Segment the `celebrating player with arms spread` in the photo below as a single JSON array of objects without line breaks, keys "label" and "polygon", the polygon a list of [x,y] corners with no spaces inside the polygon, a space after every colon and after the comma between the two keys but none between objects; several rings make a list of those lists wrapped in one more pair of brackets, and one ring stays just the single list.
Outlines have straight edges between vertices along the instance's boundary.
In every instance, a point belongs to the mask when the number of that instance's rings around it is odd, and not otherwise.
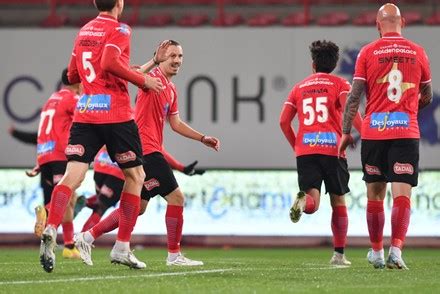
[{"label": "celebrating player with arms spread", "polygon": [[362,140],[361,155],[364,179],[367,184],[367,221],[372,248],[367,257],[369,262],[376,268],[385,268],[383,244],[384,210],[383,201],[386,194],[387,182],[391,182],[393,205],[391,219],[391,246],[386,264],[387,268],[407,269],[401,256],[401,252],[409,224],[410,216],[410,200],[412,187],[417,186],[418,179],[419,141],[420,136],[417,118],[418,110],[429,104],[432,99],[431,74],[427,55],[422,47],[403,37],[401,31],[404,21],[397,6],[388,3],[380,8],[377,15],[377,25],[381,38],[363,47],[357,59],[351,94],[348,99],[343,118],[343,135],[340,148],[342,152],[349,143],[349,136],[354,115],[358,109],[363,91],[367,92],[367,103],[361,136]]},{"label": "celebrating player with arms spread", "polygon": [[[95,0],[94,3],[99,12],[98,16],[81,28],[76,38],[68,70],[69,83],[81,82],[83,86],[83,94],[77,105],[68,145],[65,151],[69,162],[65,174],[53,191],[48,224],[42,235],[40,250],[40,262],[45,271],[50,272],[54,269],[55,261],[56,232],[73,191],[81,184],[91,162],[102,146],[106,144],[109,155],[122,169],[126,179],[121,197],[119,227],[116,243],[111,252],[110,257],[112,262],[126,265],[133,268],[145,268],[145,263],[138,261],[130,250],[130,240],[132,231],[137,219],[140,206],[140,194],[145,175],[142,166],[142,152],[139,134],[134,120],[128,92],[128,81],[144,89],[148,88],[158,92],[162,90],[163,85],[160,79],[145,76],[129,68],[131,28],[118,21],[124,7],[124,0]],[[161,56],[159,47],[157,56]]]},{"label": "celebrating player with arms spread", "polygon": [[[206,136],[193,129],[179,118],[177,91],[171,80],[178,72],[183,61],[183,49],[179,43],[171,40],[166,54],[168,58],[148,73],[149,76],[159,78],[164,86],[164,90],[159,93],[149,90],[139,89],[136,101],[135,118],[140,134],[142,143],[143,165],[146,176],[142,193],[141,214],[145,211],[149,200],[157,195],[161,195],[168,202],[165,219],[168,241],[168,256],[165,264],[172,266],[196,266],[203,265],[203,262],[189,259],[182,255],[180,249],[180,243],[182,236],[183,221],[184,195],[180,189],[169,164],[166,160],[163,150],[163,128],[167,119],[172,129],[181,135],[202,143],[208,147],[218,151],[220,143],[217,138]],[[75,243],[81,253],[81,257],[86,264],[92,265],[91,254],[91,246],[95,239],[117,227],[120,209],[117,209],[87,232],[77,235]],[[152,61],[141,67],[143,71],[148,72],[152,67]]]},{"label": "celebrating player with arms spread", "polygon": [[[325,184],[326,192],[330,194],[330,200],[333,211],[331,223],[335,251],[330,263],[336,265],[350,265],[344,254],[348,224],[347,210],[345,204],[344,194],[349,192],[348,184],[349,176],[345,155],[338,157],[338,151],[337,147],[341,136],[341,117],[347,94],[350,90],[350,85],[346,80],[331,74],[336,66],[339,56],[339,47],[332,42],[322,41],[316,41],[311,44],[310,49],[313,62],[313,74],[294,86],[282,111],[280,118],[280,125],[284,134],[297,156],[298,181],[301,192],[299,192],[290,212],[291,219],[294,223],[298,222],[303,212],[307,214],[313,214],[319,208],[322,180]],[[296,137],[291,124],[293,119],[298,112],[299,131]],[[359,130],[361,123],[361,118],[359,113],[356,121]]]}]

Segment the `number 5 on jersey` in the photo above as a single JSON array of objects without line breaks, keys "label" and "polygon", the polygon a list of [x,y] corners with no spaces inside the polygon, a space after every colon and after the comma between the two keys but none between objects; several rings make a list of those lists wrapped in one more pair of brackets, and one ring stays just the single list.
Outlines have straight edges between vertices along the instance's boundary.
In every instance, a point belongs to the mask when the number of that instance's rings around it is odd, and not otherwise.
[{"label": "number 5 on jersey", "polygon": [[326,105],[327,103],[327,97],[316,97],[315,106],[314,108],[313,105],[313,99],[315,98],[305,98],[303,101],[303,113],[305,116],[304,121],[304,125],[308,126],[312,125],[315,121],[315,118],[318,122],[322,123],[326,122],[328,119],[328,109]]},{"label": "number 5 on jersey", "polygon": [[88,83],[92,83],[96,77],[96,74],[93,66],[91,62],[90,61],[92,57],[92,52],[87,51],[82,53],[82,59],[83,69],[86,71],[88,69],[90,74],[86,75],[86,79]]}]

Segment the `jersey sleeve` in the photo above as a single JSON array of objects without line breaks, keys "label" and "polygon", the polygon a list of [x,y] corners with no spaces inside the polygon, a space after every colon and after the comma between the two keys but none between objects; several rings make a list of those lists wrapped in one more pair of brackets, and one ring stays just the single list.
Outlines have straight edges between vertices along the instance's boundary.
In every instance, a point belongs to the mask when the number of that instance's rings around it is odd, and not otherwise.
[{"label": "jersey sleeve", "polygon": [[366,81],[367,78],[366,73],[366,47],[362,48],[358,55],[356,62],[355,68],[355,72],[353,78],[354,80],[357,79]]},{"label": "jersey sleeve", "polygon": [[63,97],[63,98],[60,102],[59,109],[64,112],[68,114],[73,117],[73,116],[76,106],[78,100],[78,96],[74,95],[67,95]]},{"label": "jersey sleeve", "polygon": [[421,57],[422,55],[421,62],[421,82],[419,83],[430,83],[431,81],[431,73],[429,59],[424,49],[422,47],[421,52]]},{"label": "jersey sleeve", "polygon": [[121,53],[129,46],[130,42],[131,33],[131,29],[128,25],[121,23],[119,23],[119,24],[111,34],[107,40],[105,46],[106,47],[112,47],[116,48],[119,52],[119,54],[123,54]]},{"label": "jersey sleeve", "polygon": [[170,106],[169,116],[170,115],[174,115],[179,113],[178,107],[178,103],[177,92],[175,88],[174,86],[172,92],[174,96],[173,102]]},{"label": "jersey sleeve", "polygon": [[75,38],[75,40],[74,45],[71,56],[68,66],[68,74],[67,72],[69,82],[72,84],[78,83],[80,82],[80,78],[78,70],[76,61],[77,57],[76,51],[77,46],[77,42]]},{"label": "jersey sleeve", "polygon": [[296,98],[297,86],[293,87],[289,94],[285,103],[283,104],[288,105],[296,109]]},{"label": "jersey sleeve", "polygon": [[351,86],[349,82],[346,80],[341,78],[339,82],[339,93],[337,93],[337,100],[336,104],[337,108],[343,108],[345,104],[346,99],[348,94],[351,90]]}]

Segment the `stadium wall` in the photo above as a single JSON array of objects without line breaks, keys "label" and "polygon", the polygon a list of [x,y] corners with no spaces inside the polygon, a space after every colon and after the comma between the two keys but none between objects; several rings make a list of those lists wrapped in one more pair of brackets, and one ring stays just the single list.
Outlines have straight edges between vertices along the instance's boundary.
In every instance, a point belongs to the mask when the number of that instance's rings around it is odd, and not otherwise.
[{"label": "stadium wall", "polygon": [[[293,155],[278,126],[279,113],[291,87],[310,73],[311,63],[307,46],[315,39],[327,39],[336,42],[341,47],[341,60],[335,73],[351,79],[355,60],[360,46],[378,37],[376,29],[345,26],[336,28],[315,27],[294,29],[290,28],[242,28],[226,29],[206,28],[188,29],[174,28],[156,29],[134,28],[132,40],[132,63],[141,64],[150,58],[155,47],[162,39],[171,38],[180,41],[184,49],[185,61],[180,73],[174,81],[178,88],[181,117],[202,131],[219,137],[222,142],[222,151],[217,153],[166,131],[165,145],[170,152],[183,161],[198,159],[201,166],[214,168],[283,169],[295,167]],[[21,129],[37,130],[40,106],[58,86],[61,69],[65,67],[69,60],[77,29],[0,29],[2,44],[0,83],[0,96],[2,100],[0,108],[0,167],[30,167],[35,161],[35,147],[17,143],[6,133],[11,122]],[[405,35],[424,46],[430,57],[435,95],[433,104],[423,111],[420,116],[422,138],[420,165],[422,169],[440,169],[439,147],[440,141],[440,88],[436,81],[440,74],[440,58],[437,53],[439,45],[437,27],[416,27],[405,29]],[[350,167],[360,168],[359,147],[348,155]],[[136,89],[130,88],[134,99]]]}]

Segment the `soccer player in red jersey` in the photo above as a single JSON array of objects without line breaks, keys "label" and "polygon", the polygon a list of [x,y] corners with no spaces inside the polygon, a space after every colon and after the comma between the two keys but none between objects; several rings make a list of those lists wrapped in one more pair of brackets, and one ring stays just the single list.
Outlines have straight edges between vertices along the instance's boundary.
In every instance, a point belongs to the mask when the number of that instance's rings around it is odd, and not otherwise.
[{"label": "soccer player in red jersey", "polygon": [[[125,182],[121,198],[119,228],[116,242],[110,254],[111,262],[123,264],[133,268],[141,269],[146,267],[145,263],[138,261],[131,251],[129,243],[132,231],[137,219],[140,206],[140,193],[145,175],[142,166],[142,152],[138,130],[134,120],[128,92],[128,81],[142,88],[157,92],[162,91],[163,85],[160,79],[143,75],[129,67],[131,30],[129,26],[119,23],[118,19],[121,15],[124,7],[124,0],[95,0],[94,3],[99,12],[98,16],[82,27],[77,35],[68,69],[68,78],[71,83],[82,82],[83,94],[77,104],[68,145],[65,152],[69,161],[64,176],[53,191],[48,224],[42,235],[40,250],[40,263],[46,272],[52,272],[55,264],[56,229],[61,222],[65,210],[73,191],[81,184],[91,162],[101,147],[106,144],[110,157],[122,168],[125,178]],[[157,50],[156,61],[159,61],[167,44]]]},{"label": "soccer player in red jersey", "polygon": [[[67,77],[67,68],[62,73],[62,81],[64,87],[51,95],[42,108],[40,116],[40,121],[37,134],[37,164],[38,168],[41,173],[41,182],[45,183],[44,196],[44,205],[39,205],[35,209],[37,219],[34,230],[35,234],[40,238],[45,227],[47,214],[45,206],[49,208],[51,193],[66,171],[67,159],[64,151],[68,143],[69,133],[72,123],[75,108],[81,91],[80,84],[69,85]],[[73,239],[73,207],[75,203],[75,197],[72,197],[67,209],[63,217],[62,222],[64,245],[63,256],[67,258],[79,258],[79,253],[74,246]]]},{"label": "soccer player in red jersey", "polygon": [[[313,214],[319,207],[322,181],[324,181],[326,190],[330,195],[330,200],[333,211],[331,221],[331,226],[333,234],[334,250],[330,263],[334,265],[350,265],[344,254],[348,224],[347,210],[344,196],[349,190],[348,186],[349,176],[345,154],[338,155],[337,147],[341,136],[341,117],[347,94],[350,90],[350,84],[344,79],[331,74],[337,64],[339,57],[339,47],[331,41],[315,41],[310,46],[313,74],[296,84],[291,91],[280,115],[280,126],[286,138],[296,155],[299,191],[290,211],[291,222],[298,222],[303,212],[307,214]],[[298,133],[296,136],[292,125],[292,121],[298,113]],[[359,128],[361,124],[361,118],[359,113],[356,121]]]},{"label": "soccer player in red jersey", "polygon": [[[419,154],[419,130],[417,118],[418,110],[429,104],[432,99],[431,75],[428,58],[423,48],[402,36],[401,31],[404,21],[397,6],[387,3],[380,8],[377,15],[377,25],[380,35],[379,39],[370,43],[362,48],[357,59],[351,92],[346,105],[343,121],[343,134],[340,146],[341,153],[350,142],[350,132],[354,115],[358,110],[362,94],[366,91],[367,101],[361,136],[362,141],[361,150],[362,167],[367,188],[367,221],[372,249],[368,253],[368,261],[376,268],[407,269],[401,254],[410,219],[410,200],[412,187],[417,187]],[[388,257],[385,263],[383,244],[384,210],[383,201],[386,194],[387,182],[391,182],[393,205],[391,217],[391,245]]]},{"label": "soccer player in red jersey", "polygon": [[[170,167],[163,154],[163,130],[166,119],[168,120],[172,129],[183,136],[201,142],[205,145],[218,151],[220,143],[217,138],[206,136],[193,129],[179,118],[176,86],[171,82],[172,77],[177,74],[183,60],[183,51],[181,45],[175,41],[170,41],[170,45],[167,50],[168,59],[148,73],[149,76],[159,78],[165,87],[163,91],[159,93],[149,90],[139,89],[135,109],[135,119],[139,128],[142,144],[144,164],[143,165],[146,176],[142,193],[141,214],[146,210],[149,199],[159,194],[168,202],[165,220],[167,229],[168,245],[168,256],[165,264],[172,266],[194,266],[203,265],[203,262],[189,259],[183,256],[180,251],[180,243],[182,235],[183,219],[184,195],[180,189]],[[78,235],[75,242],[81,253],[81,257],[86,264],[92,265],[91,256],[91,245],[96,238],[116,228],[120,210],[117,209],[87,232]],[[146,67],[141,68],[147,72],[152,68]]]},{"label": "soccer player in red jersey", "polygon": [[[86,206],[92,209],[92,213],[82,228],[81,232],[84,232],[90,229],[99,222],[104,214],[110,207],[114,206],[119,202],[125,178],[124,175],[118,165],[112,161],[105,147],[103,147],[96,156],[93,164],[94,170],[94,177],[96,194],[88,198]],[[185,166],[164,149],[161,151],[172,169],[178,170],[188,175],[204,174],[204,170],[195,168],[197,161]]]}]

